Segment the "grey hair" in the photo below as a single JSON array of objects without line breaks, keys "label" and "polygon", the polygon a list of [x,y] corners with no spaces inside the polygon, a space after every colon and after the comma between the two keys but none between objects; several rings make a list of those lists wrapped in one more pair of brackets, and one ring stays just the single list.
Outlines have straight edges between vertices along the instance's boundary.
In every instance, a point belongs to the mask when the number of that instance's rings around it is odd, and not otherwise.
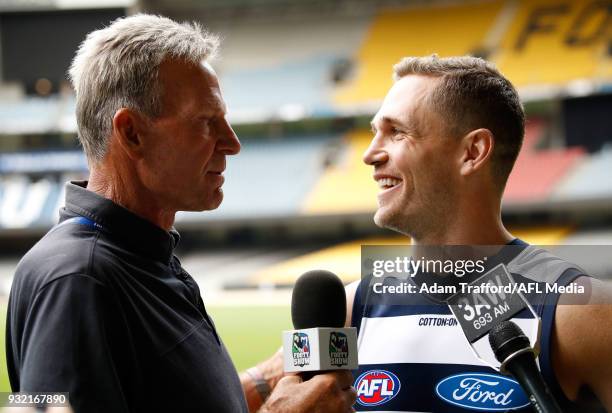
[{"label": "grey hair", "polygon": [[158,116],[162,110],[163,89],[158,80],[159,65],[167,58],[181,59],[187,62],[197,64],[214,56],[218,47],[218,38],[204,30],[198,23],[178,23],[168,18],[154,15],[138,14],[127,17],[116,19],[107,27],[89,33],[79,48],[69,70],[69,76],[76,93],[76,112],[79,138],[89,162],[100,161],[106,154],[109,138],[112,132],[112,119],[119,108],[129,108],[152,118]]},{"label": "grey hair", "polygon": [[493,64],[481,58],[466,56],[440,58],[435,54],[429,56],[404,58],[393,67],[395,82],[407,75],[420,75],[440,78],[426,99],[428,108],[438,113],[444,121],[448,135],[459,137],[477,128],[486,128],[494,135],[495,143],[493,153],[493,173],[503,189],[522,145],[524,133],[525,119],[524,111],[517,92],[511,82],[503,76]]}]

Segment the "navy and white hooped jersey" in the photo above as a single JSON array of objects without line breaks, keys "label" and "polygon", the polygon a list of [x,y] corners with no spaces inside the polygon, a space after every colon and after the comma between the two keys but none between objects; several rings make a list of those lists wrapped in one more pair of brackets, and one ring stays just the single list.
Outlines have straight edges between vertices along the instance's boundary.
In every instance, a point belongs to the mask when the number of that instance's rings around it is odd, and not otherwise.
[{"label": "navy and white hooped jersey", "polygon": [[[458,322],[447,305],[422,294],[405,294],[406,305],[387,305],[379,300],[375,304],[368,301],[368,279],[363,279],[357,290],[352,311],[352,325],[359,330],[359,369],[355,374],[358,398],[354,408],[358,411],[399,412],[441,412],[498,411],[529,412],[533,411],[524,392],[516,382],[494,370],[477,358],[466,339]],[[584,274],[579,268],[556,257],[542,249],[536,248],[517,239],[509,244],[515,246],[489,260],[487,267],[491,268],[503,262],[517,283],[533,282],[566,285]],[[541,322],[539,363],[543,376],[565,411],[574,411],[572,404],[563,394],[552,370],[550,345],[555,309],[560,294],[552,292],[548,294],[524,294],[541,320],[525,309],[512,318],[525,332],[534,331],[534,323]],[[532,343],[538,337],[531,337]]]}]

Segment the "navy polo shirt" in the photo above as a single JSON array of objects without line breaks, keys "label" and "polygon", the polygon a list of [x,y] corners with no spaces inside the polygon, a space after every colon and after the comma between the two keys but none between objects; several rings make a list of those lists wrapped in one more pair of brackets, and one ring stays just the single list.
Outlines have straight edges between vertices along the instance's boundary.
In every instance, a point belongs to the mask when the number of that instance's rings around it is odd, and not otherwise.
[{"label": "navy polo shirt", "polygon": [[69,399],[75,412],[227,412],[248,412],[237,372],[206,311],[198,287],[191,276],[183,268],[173,252],[180,235],[174,230],[168,232],[107,199],[84,188],[85,182],[67,183],[66,206],[60,210],[60,223],[52,229],[23,257],[17,268],[9,299],[6,348],[9,376],[13,391],[69,392]]}]

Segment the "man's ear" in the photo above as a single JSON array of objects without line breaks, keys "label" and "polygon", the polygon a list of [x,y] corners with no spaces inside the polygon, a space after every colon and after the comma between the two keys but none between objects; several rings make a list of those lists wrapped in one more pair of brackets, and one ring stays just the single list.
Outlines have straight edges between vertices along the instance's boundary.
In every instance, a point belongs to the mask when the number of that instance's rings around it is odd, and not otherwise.
[{"label": "man's ear", "polygon": [[462,144],[461,167],[460,171],[462,175],[467,176],[481,169],[486,163],[492,155],[494,146],[494,137],[491,131],[485,128],[481,128],[470,132],[462,138]]},{"label": "man's ear", "polygon": [[128,108],[120,108],[115,114],[113,118],[113,134],[120,146],[129,157],[133,159],[138,159],[142,157],[144,143],[143,136],[147,120],[140,114]]}]

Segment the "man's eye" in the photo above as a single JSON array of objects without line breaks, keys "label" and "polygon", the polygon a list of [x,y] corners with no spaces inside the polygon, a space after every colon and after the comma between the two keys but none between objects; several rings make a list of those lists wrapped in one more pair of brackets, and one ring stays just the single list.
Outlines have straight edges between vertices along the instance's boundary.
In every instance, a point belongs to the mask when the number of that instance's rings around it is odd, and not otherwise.
[{"label": "man's eye", "polygon": [[198,120],[201,127],[208,128],[211,126],[212,120],[211,118],[202,118]]},{"label": "man's eye", "polygon": [[404,130],[403,132],[402,130],[395,128],[391,128],[390,130],[390,134],[393,140],[400,140],[404,138],[405,136]]}]

